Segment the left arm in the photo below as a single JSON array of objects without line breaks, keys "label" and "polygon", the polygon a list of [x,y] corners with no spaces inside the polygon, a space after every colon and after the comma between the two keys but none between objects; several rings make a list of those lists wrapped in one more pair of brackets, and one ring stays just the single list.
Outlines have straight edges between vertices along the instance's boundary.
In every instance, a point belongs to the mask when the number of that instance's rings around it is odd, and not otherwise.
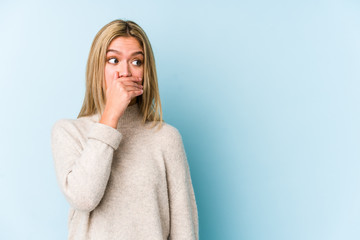
[{"label": "left arm", "polygon": [[198,213],[194,191],[193,189],[190,171],[181,135],[176,128],[169,140],[167,155],[168,169],[168,187],[170,207],[170,231],[169,240],[199,240]]}]

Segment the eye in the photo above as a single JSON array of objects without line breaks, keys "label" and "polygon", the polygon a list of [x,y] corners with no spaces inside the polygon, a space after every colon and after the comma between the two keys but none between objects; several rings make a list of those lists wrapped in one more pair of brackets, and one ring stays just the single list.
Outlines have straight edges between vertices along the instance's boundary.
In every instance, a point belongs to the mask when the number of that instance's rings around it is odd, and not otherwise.
[{"label": "eye", "polygon": [[140,66],[142,63],[142,61],[140,60],[134,60],[132,63],[137,66]]},{"label": "eye", "polygon": [[118,63],[118,60],[115,58],[111,58],[107,60],[109,61],[107,62],[114,64]]}]

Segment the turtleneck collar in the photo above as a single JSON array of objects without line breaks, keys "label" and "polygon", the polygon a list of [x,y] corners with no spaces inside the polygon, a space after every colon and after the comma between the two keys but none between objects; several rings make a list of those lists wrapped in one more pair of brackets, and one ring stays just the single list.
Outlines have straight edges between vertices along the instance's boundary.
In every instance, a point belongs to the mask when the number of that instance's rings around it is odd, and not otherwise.
[{"label": "turtleneck collar", "polygon": [[[142,115],[140,109],[140,107],[138,103],[135,103],[135,104],[128,106],[125,110],[123,114],[119,119],[118,123],[117,128],[118,129],[125,127],[133,127],[137,126],[141,123],[142,119]],[[101,118],[101,115],[98,113],[91,116],[91,119],[97,121],[95,122],[99,122]]]}]

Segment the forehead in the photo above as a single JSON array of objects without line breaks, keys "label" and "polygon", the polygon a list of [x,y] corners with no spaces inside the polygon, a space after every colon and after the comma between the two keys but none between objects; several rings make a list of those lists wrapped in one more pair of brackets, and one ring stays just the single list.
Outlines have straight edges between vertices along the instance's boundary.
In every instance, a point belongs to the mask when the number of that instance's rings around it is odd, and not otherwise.
[{"label": "forehead", "polygon": [[142,48],[139,42],[136,38],[132,37],[116,37],[118,38],[113,39],[111,43],[109,45],[107,49],[114,49],[120,52],[137,51],[142,50]]}]

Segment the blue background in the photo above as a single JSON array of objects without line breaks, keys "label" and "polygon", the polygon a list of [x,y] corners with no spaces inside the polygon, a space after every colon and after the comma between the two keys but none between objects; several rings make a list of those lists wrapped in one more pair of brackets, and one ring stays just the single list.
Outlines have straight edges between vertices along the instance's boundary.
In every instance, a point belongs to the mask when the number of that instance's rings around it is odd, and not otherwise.
[{"label": "blue background", "polygon": [[1,148],[0,187],[1,191],[0,218],[0,239],[67,239],[68,204],[57,185],[50,144],[50,130],[55,121],[61,118],[76,118],[82,104],[85,88],[85,66],[93,38],[103,25],[117,18],[133,20],[143,27],[151,42],[155,55],[165,121],[178,128],[183,137],[199,211],[200,240],[222,239],[277,240],[360,239],[360,109],[360,71],[360,3],[354,0],[302,1],[188,1],[139,1],[0,1],[0,73],[1,95],[0,144]]}]

